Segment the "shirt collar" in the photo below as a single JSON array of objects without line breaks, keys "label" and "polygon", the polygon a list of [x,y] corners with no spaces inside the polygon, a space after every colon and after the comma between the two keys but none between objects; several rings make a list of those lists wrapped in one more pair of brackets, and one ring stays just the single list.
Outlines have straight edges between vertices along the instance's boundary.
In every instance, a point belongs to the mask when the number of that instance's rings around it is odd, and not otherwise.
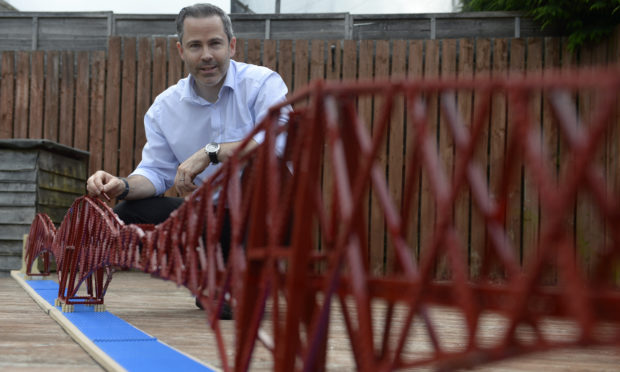
[{"label": "shirt collar", "polygon": [[[180,99],[185,101],[186,99],[198,102],[205,101],[199,96],[198,96],[194,89],[195,79],[191,74],[189,74],[186,85],[183,90]],[[236,61],[230,60],[229,67],[223,84],[218,95],[218,98],[221,97],[224,87],[227,87],[234,91],[236,84]]]}]

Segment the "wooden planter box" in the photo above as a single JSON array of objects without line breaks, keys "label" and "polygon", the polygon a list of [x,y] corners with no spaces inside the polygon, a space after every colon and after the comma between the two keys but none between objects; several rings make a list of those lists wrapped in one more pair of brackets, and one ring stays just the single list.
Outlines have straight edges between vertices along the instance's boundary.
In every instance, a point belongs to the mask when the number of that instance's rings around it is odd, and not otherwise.
[{"label": "wooden planter box", "polygon": [[14,139],[10,140],[0,140],[0,275],[8,275],[9,271],[21,268],[21,258],[24,234],[28,234],[31,224],[36,213],[46,213],[58,227],[75,198],[85,194],[85,182],[87,178],[89,153],[46,140],[34,139]]}]

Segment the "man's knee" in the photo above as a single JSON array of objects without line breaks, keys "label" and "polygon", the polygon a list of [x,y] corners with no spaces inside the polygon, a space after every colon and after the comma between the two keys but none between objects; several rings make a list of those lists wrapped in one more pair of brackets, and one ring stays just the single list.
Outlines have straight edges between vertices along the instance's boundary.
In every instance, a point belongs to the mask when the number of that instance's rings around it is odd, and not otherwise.
[{"label": "man's knee", "polygon": [[157,224],[163,222],[169,217],[170,213],[179,207],[183,202],[183,198],[161,197],[153,197],[144,199],[123,201],[117,204],[113,210],[119,217],[123,221],[127,224],[133,223],[138,224]]}]

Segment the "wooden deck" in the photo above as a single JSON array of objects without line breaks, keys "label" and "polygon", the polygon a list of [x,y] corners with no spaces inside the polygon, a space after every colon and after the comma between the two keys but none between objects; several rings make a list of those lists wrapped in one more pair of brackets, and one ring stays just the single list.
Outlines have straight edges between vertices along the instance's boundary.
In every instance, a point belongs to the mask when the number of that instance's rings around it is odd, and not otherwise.
[{"label": "wooden deck", "polygon": [[[197,309],[187,290],[141,273],[131,272],[120,272],[115,275],[106,298],[107,310],[129,322],[141,330],[154,336],[165,343],[212,365],[220,366],[213,335],[210,331],[203,312]],[[100,366],[68,336],[56,322],[43,312],[12,278],[2,277],[0,281],[0,370],[4,371],[52,369],[59,371],[88,371],[101,370]],[[473,370],[489,372],[530,371],[557,372],[561,371],[582,372],[620,371],[620,350],[616,348],[589,348],[547,352],[490,364]],[[329,341],[329,371],[351,371],[355,369],[342,323],[337,313],[333,319]],[[441,320],[438,331],[454,334],[454,346],[462,345],[463,335],[458,314],[450,309],[440,308],[432,310],[432,317]],[[251,371],[269,371],[272,366],[269,354],[264,348],[258,347],[251,366]],[[497,331],[502,319],[490,314],[483,323],[486,338],[489,342],[500,336]],[[563,322],[549,325],[548,334],[558,338],[570,336],[572,328]],[[415,338],[408,349],[408,353],[423,353],[429,350],[426,340]],[[228,342],[232,343],[232,322],[222,322]],[[415,369],[425,371],[432,368]],[[379,308],[377,314],[383,314]],[[266,319],[265,327],[269,326]]]}]

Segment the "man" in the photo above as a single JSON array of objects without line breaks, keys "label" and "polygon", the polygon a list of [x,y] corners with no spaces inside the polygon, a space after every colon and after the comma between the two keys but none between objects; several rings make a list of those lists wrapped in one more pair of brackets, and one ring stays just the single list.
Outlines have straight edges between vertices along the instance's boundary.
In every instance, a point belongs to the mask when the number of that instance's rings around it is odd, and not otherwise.
[{"label": "man", "polygon": [[[127,178],[120,178],[101,170],[94,173],[87,181],[88,194],[95,197],[109,196],[123,201],[113,209],[125,223],[143,223],[156,224],[162,222],[183,202],[182,198],[160,197],[166,190],[173,186],[181,196],[193,191],[213,173],[219,163],[225,162],[239,145],[241,141],[267,113],[269,107],[285,100],[287,87],[278,74],[266,68],[237,62],[230,60],[235,54],[236,43],[230,19],[221,9],[210,4],[197,4],[182,9],[177,17],[176,23],[178,36],[177,49],[189,72],[189,76],[180,80],[158,96],[144,117],[146,140],[140,164]],[[245,150],[250,149],[262,141],[263,135],[256,135]]]},{"label": "man", "polygon": [[[288,91],[286,86],[278,74],[266,68],[237,62],[231,60],[235,53],[236,42],[229,17],[218,7],[208,4],[197,4],[182,9],[177,18],[178,52],[190,74],[158,96],[146,114],[144,121],[147,142],[144,146],[141,163],[126,179],[117,177],[101,170],[94,173],[87,181],[87,190],[90,196],[101,197],[105,192],[108,196],[127,201],[118,204],[115,211],[125,223],[159,223],[166,219],[170,213],[182,203],[182,199],[159,197],[173,185],[181,196],[193,191],[216,169],[218,163],[226,161],[243,139],[266,114],[269,107],[283,101]],[[258,135],[248,144],[248,149],[262,141],[262,135]]]}]

